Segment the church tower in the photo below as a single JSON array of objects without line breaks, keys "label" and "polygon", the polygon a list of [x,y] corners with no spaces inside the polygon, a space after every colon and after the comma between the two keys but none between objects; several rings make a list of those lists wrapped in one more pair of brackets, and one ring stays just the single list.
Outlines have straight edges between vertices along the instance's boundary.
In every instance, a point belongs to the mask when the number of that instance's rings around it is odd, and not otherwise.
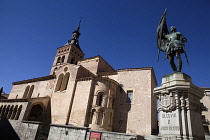
[{"label": "church tower", "polygon": [[83,59],[85,54],[84,54],[79,45],[80,28],[80,24],[81,20],[80,20],[78,25],[75,31],[72,32],[72,38],[63,46],[58,48],[57,51],[53,64],[52,69],[51,67],[50,75],[53,75],[55,71],[61,67],[62,67],[68,63],[69,64],[77,65],[77,63],[78,61]]}]

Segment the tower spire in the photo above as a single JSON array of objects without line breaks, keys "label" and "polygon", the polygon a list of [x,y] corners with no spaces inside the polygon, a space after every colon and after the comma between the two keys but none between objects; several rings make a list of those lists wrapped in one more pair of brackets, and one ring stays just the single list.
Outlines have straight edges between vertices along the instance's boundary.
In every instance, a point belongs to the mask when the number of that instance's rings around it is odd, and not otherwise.
[{"label": "tower spire", "polygon": [[80,20],[78,25],[75,31],[81,32],[80,31],[80,25],[82,18],[81,16],[80,19]]},{"label": "tower spire", "polygon": [[79,36],[81,35],[80,32],[80,24],[82,19],[81,17],[78,25],[75,31],[72,32],[72,37],[70,40],[69,39],[67,44],[71,44],[78,48],[78,49],[82,51],[79,45]]}]

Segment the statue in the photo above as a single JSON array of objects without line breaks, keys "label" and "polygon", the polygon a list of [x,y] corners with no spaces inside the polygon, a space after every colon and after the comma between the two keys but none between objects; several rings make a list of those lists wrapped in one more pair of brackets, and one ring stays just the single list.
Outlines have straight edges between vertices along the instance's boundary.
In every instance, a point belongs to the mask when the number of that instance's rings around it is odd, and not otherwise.
[{"label": "statue", "polygon": [[[170,64],[173,71],[176,72],[181,72],[182,66],[182,61],[180,56],[183,52],[184,53],[189,67],[189,63],[187,57],[186,52],[184,48],[185,45],[183,44],[187,42],[187,40],[181,33],[176,31],[176,27],[172,26],[171,25],[170,31],[171,31],[170,35],[167,28],[166,19],[166,9],[164,13],[162,16],[159,24],[157,30],[157,40],[158,54],[158,58],[159,60],[159,55],[160,51],[162,51],[166,53],[166,58],[169,59]],[[176,55],[177,63],[177,67],[174,62],[174,58]]]}]

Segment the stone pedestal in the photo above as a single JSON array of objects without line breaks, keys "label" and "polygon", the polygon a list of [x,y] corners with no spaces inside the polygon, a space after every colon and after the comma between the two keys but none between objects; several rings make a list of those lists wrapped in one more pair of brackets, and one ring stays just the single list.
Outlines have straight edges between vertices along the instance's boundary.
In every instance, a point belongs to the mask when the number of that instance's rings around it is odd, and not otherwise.
[{"label": "stone pedestal", "polygon": [[162,77],[162,85],[154,89],[154,93],[158,101],[159,123],[159,135],[161,139],[168,140],[193,140],[197,139],[201,140],[205,140],[204,132],[202,123],[200,105],[200,101],[204,94],[202,90],[198,87],[193,84],[191,77],[185,74],[180,72],[176,72]]}]

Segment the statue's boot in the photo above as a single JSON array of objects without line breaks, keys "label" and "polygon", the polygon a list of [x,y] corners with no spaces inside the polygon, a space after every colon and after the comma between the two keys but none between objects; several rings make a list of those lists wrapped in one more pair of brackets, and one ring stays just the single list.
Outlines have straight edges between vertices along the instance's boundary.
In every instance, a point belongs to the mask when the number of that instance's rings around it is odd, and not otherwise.
[{"label": "statue's boot", "polygon": [[178,71],[177,70],[176,66],[174,62],[170,62],[171,67],[174,72]]}]

